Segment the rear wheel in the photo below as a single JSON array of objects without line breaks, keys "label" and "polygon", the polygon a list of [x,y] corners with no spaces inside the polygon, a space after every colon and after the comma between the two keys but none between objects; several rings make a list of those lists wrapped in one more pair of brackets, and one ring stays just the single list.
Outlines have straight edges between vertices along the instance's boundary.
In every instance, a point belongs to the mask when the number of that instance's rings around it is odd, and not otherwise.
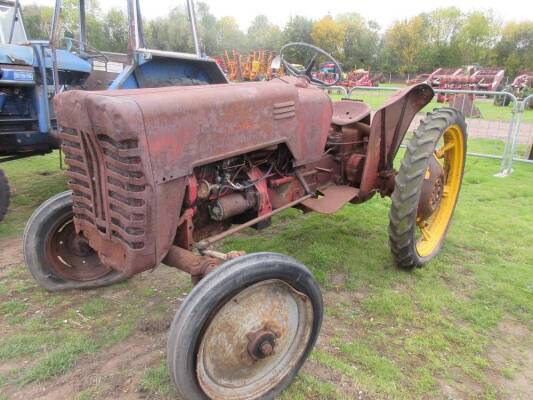
[{"label": "rear wheel", "polygon": [[311,273],[301,264],[292,258],[272,253],[257,253],[241,257],[225,263],[200,281],[180,307],[172,324],[168,341],[168,362],[171,376],[177,388],[179,398],[191,400],[211,398],[233,400],[271,399],[289,385],[307,358],[317,339],[322,321],[323,308],[320,290]]},{"label": "rear wheel", "polygon": [[5,176],[4,171],[0,169],[0,223],[4,218],[8,210],[10,199],[10,187],[8,183],[7,177]]},{"label": "rear wheel", "polygon": [[54,196],[41,205],[30,218],[26,226],[23,241],[23,250],[26,264],[33,277],[41,286],[50,291],[58,291],[72,289],[86,289],[104,286],[119,282],[127,279],[124,275],[103,264],[96,253],[82,236],[76,234],[73,219],[71,192],[69,191]]},{"label": "rear wheel", "polygon": [[451,108],[441,108],[431,113],[423,120],[409,143],[397,177],[394,191],[392,195],[392,204],[390,214],[389,234],[391,250],[398,266],[406,268],[419,267],[431,260],[441,249],[455,209],[461,187],[466,157],[466,125],[461,112]]}]

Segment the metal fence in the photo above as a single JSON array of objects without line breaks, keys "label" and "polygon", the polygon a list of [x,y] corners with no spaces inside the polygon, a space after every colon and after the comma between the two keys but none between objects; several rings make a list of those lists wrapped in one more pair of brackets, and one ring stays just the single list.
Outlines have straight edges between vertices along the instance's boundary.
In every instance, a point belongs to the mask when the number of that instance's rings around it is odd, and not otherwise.
[{"label": "metal fence", "polygon": [[[533,102],[533,97],[530,96],[523,100],[519,100],[512,93],[469,90],[453,90],[435,89],[435,97],[432,102],[416,115],[410,127],[410,131],[414,130],[419,124],[426,112],[439,107],[452,106],[461,110],[465,116],[468,127],[469,140],[468,142],[469,156],[492,158],[501,160],[500,172],[496,176],[508,176],[512,171],[512,166],[514,161],[533,163],[532,145],[533,141],[533,111],[527,111],[529,102]],[[349,89],[341,86],[323,87],[334,98],[348,98],[364,100],[374,112],[382,105],[391,94],[402,88],[385,86],[375,87],[356,87]]]}]

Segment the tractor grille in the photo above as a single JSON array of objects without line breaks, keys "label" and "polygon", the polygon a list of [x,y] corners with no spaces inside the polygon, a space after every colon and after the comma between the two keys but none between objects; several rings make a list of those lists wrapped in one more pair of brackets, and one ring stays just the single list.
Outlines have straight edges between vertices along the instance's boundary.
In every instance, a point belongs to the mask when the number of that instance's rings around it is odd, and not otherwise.
[{"label": "tractor grille", "polygon": [[100,235],[107,239],[114,239],[133,250],[143,249],[145,245],[145,233],[147,209],[146,200],[147,182],[143,171],[139,148],[137,139],[126,139],[118,141],[105,134],[90,134],[73,129],[63,128],[61,135],[63,142],[62,147],[65,153],[65,160],[68,165],[69,186],[73,193],[73,205],[74,219],[79,230],[97,230]]}]

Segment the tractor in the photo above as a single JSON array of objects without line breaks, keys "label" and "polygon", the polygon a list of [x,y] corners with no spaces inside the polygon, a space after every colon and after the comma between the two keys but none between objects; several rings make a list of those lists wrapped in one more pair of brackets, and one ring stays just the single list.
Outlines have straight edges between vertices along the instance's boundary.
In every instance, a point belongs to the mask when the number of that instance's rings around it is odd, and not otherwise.
[{"label": "tractor", "polygon": [[[87,34],[85,0],[79,0],[79,13],[78,38],[60,35],[62,0],[56,0],[50,36],[49,40],[27,40],[18,1],[0,1],[0,163],[31,156],[46,154],[59,147],[61,139],[56,135],[57,123],[52,101],[55,95],[72,89],[91,90],[109,90],[218,83],[228,83],[214,60],[208,59],[201,54],[195,24],[191,27],[195,45],[196,55],[147,49],[145,44],[139,0],[127,0],[129,23],[129,44],[128,55],[98,51],[87,43]],[[9,202],[9,186],[4,173],[0,169],[0,222],[5,216]],[[192,13],[194,9],[193,0],[188,0],[188,10]]]},{"label": "tractor", "polygon": [[[273,399],[290,384],[315,346],[323,318],[323,303],[320,288],[310,271],[293,257],[269,252],[245,254],[238,249],[225,253],[213,245],[245,228],[266,229],[274,216],[290,208],[331,215],[345,205],[352,207],[379,195],[392,197],[389,231],[391,253],[397,265],[408,270],[423,266],[436,256],[442,248],[460,192],[466,157],[466,127],[463,115],[455,109],[444,108],[428,113],[410,138],[398,171],[393,164],[413,117],[432,100],[435,92],[424,82],[396,92],[374,115],[364,102],[346,99],[333,103],[313,70],[317,54],[340,66],[334,58],[322,50],[304,43],[285,44],[271,66],[278,71],[282,65],[287,75],[267,82],[231,83],[100,92],[71,90],[55,96],[54,102],[66,164],[70,190],[50,198],[33,213],[25,229],[23,245],[25,263],[38,284],[51,292],[102,287],[123,281],[164,264],[190,275],[195,285],[177,311],[168,335],[167,358],[171,377],[181,399]],[[299,47],[316,53],[301,71],[294,69],[288,55]]]}]

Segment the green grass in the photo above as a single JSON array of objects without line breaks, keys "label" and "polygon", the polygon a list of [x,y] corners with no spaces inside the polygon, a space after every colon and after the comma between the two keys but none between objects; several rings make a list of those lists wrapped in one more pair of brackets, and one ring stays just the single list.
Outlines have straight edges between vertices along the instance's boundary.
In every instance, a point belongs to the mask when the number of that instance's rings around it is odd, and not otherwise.
[{"label": "green grass", "polygon": [[49,197],[62,191],[66,190],[66,175],[59,168],[59,151],[51,154],[2,163],[0,168],[4,169],[10,183],[12,195],[10,212],[6,218],[0,225],[0,238],[16,236],[22,233],[24,229],[25,223],[36,207]]},{"label": "green grass", "polygon": [[40,382],[45,380],[62,374],[69,370],[82,356],[93,353],[97,350],[98,346],[95,342],[88,338],[83,336],[73,336],[61,344],[58,348],[47,353],[34,364],[23,372],[19,382],[22,384],[27,384],[35,381]]},{"label": "green grass", "polygon": [[[277,234],[248,232],[227,242],[226,249],[237,248],[251,252],[271,249],[294,256],[310,267],[325,288],[331,286],[330,276],[335,274],[343,276],[342,290],[348,299],[353,291],[366,289],[371,293],[357,304],[352,301],[332,304],[326,312],[334,322],[346,326],[348,331],[358,332],[356,336],[333,335],[328,344],[340,348],[340,355],[319,349],[313,357],[323,365],[359,383],[375,397],[407,398],[440,397],[440,382],[453,382],[462,377],[472,382],[472,397],[478,384],[487,393],[497,393],[498,389],[488,376],[490,370],[495,368],[486,353],[494,339],[492,335],[503,318],[512,318],[532,329],[533,291],[533,256],[526,244],[533,239],[533,185],[533,167],[516,163],[513,175],[504,179],[494,177],[498,162],[469,157],[462,195],[446,245],[441,255],[425,268],[407,274],[394,268],[388,252],[386,230],[389,199],[375,199],[362,206],[350,206],[331,216],[307,215],[299,217],[299,223],[288,223],[288,219],[277,222],[282,226]],[[516,346],[526,346],[517,341]]]},{"label": "green grass", "polygon": [[166,362],[163,361],[156,367],[147,368],[141,378],[138,385],[140,392],[145,393],[151,396],[161,396],[167,398],[175,398],[175,391],[171,384],[168,369]]},{"label": "green grass", "polygon": [[[395,268],[388,250],[387,225],[390,199],[376,197],[363,205],[348,205],[334,215],[302,214],[293,209],[276,216],[272,228],[259,232],[251,229],[229,239],[222,245],[226,250],[272,251],[290,255],[300,260],[312,270],[322,286],[326,305],[323,333],[309,363],[281,399],[355,399],[360,391],[368,398],[419,399],[452,397],[445,387],[459,388],[462,398],[504,399],[511,389],[499,387],[494,375],[511,382],[524,374],[524,363],[517,359],[495,364],[489,356],[490,350],[508,342],[514,349],[524,351],[533,345],[530,337],[520,338],[498,331],[502,321],[511,320],[531,333],[533,329],[533,255],[528,244],[533,240],[533,166],[516,163],[513,175],[503,179],[492,176],[499,170],[499,161],[469,157],[467,162],[463,189],[452,227],[442,253],[426,267],[409,273]],[[48,385],[55,377],[84,366],[87,359],[105,359],[110,347],[131,338],[141,320],[166,321],[177,306],[172,301],[191,289],[187,277],[176,278],[176,271],[160,270],[112,287],[94,291],[51,294],[38,288],[23,266],[12,266],[0,273],[0,366],[6,366],[0,375],[0,393],[14,394],[24,385]],[[35,206],[65,188],[63,172],[57,171],[57,154],[45,157],[6,164],[16,191],[7,225],[0,225],[0,241],[20,234],[29,215]],[[160,399],[173,398],[174,394],[166,368],[163,343],[156,363],[135,372],[139,390],[149,398]],[[89,382],[87,387],[79,387],[78,399],[98,398],[113,390],[111,386],[101,386],[98,390]],[[498,145],[490,141],[469,141],[470,148],[482,150]],[[149,280],[158,274],[168,274],[156,282]]]}]

